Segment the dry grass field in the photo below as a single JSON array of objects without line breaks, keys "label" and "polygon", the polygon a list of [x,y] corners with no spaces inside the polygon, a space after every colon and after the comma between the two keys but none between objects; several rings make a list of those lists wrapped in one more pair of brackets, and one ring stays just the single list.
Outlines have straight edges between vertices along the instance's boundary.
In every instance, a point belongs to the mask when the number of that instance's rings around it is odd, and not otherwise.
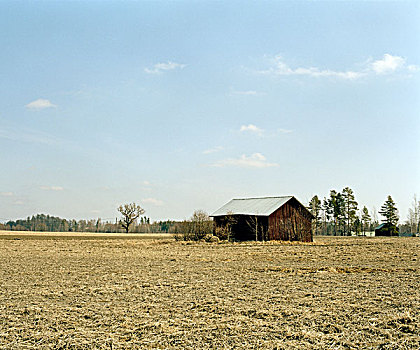
[{"label": "dry grass field", "polygon": [[420,345],[420,271],[419,266],[420,242],[419,238],[334,238],[318,237],[313,244],[259,243],[222,244],[196,243],[190,244],[140,235],[132,237],[46,234],[10,234],[0,233],[0,349],[233,349],[418,349]]}]

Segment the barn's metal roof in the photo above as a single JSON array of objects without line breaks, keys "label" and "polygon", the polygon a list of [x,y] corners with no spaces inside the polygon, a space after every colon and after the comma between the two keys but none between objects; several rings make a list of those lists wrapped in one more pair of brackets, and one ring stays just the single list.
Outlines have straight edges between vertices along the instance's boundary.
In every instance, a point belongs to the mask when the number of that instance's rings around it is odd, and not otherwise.
[{"label": "barn's metal roof", "polygon": [[275,211],[289,201],[294,196],[281,196],[279,197],[269,197],[253,198],[233,199],[210,215],[211,217],[219,216],[223,216],[229,214],[244,215],[248,215],[269,216]]}]

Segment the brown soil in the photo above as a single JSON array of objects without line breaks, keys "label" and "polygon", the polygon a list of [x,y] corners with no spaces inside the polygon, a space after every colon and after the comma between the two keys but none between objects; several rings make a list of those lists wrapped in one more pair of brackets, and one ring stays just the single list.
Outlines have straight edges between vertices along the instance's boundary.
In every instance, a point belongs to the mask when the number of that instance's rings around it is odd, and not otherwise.
[{"label": "brown soil", "polygon": [[420,349],[420,269],[419,262],[420,242],[419,238],[317,238],[313,244],[262,243],[218,244],[176,242],[168,239],[158,240],[102,238],[79,235],[72,238],[56,236],[44,240],[42,236],[3,235],[0,240],[0,349],[125,349],[129,348],[158,349],[406,349]]}]

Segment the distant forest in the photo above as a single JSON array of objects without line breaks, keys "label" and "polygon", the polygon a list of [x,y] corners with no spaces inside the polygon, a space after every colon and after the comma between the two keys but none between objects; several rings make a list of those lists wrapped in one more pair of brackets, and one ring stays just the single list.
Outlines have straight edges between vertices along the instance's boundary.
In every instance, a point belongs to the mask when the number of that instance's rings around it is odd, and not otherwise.
[{"label": "distant forest", "polygon": [[[114,222],[104,221],[100,219],[84,220],[68,220],[61,218],[43,214],[39,214],[34,216],[14,221],[9,221],[4,224],[0,224],[0,230],[25,231],[58,232],[101,232],[108,233],[123,232],[121,225],[118,221]],[[146,217],[141,217],[130,227],[130,232],[137,233],[147,233],[151,232],[156,233],[177,233],[177,222],[169,220],[150,223],[150,218]]]},{"label": "distant forest", "polygon": [[[61,218],[43,214],[39,214],[34,216],[14,221],[9,221],[4,224],[0,223],[0,230],[21,231],[58,232],[91,232],[114,233],[125,232],[119,222],[102,221],[101,219],[83,220],[68,220]],[[179,233],[184,231],[186,221],[177,221],[169,220],[150,223],[150,218],[141,218],[138,223],[133,224],[130,228],[130,233]],[[339,228],[335,228],[335,222],[323,220],[314,222],[314,234],[323,235],[345,235],[342,222]],[[414,232],[409,223],[399,224],[400,234],[408,234]],[[364,228],[364,232],[372,232],[379,223],[378,221],[370,221]],[[360,225],[357,234],[363,235],[363,230]]]}]

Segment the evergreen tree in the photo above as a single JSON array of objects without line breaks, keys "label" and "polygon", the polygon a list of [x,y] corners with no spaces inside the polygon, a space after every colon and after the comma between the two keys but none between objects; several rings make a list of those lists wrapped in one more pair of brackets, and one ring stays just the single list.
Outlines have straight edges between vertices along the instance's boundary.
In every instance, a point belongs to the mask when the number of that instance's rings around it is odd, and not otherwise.
[{"label": "evergreen tree", "polygon": [[335,190],[331,190],[330,193],[330,197],[328,200],[329,211],[331,214],[333,218],[334,222],[334,235],[337,235],[337,233],[341,233],[343,231],[339,228],[344,225],[344,212],[345,206],[344,199],[341,193],[337,193]]},{"label": "evergreen tree", "polygon": [[371,218],[369,212],[366,206],[364,206],[362,210],[362,224],[363,234],[364,236],[366,232],[366,228],[369,224],[370,226]]},{"label": "evergreen tree", "polygon": [[321,202],[316,194],[311,200],[309,203],[309,210],[314,217],[313,224],[313,229],[314,235],[318,233],[319,226],[321,219],[321,215],[320,217],[322,207],[321,206]]},{"label": "evergreen tree", "polygon": [[386,218],[382,221],[388,224],[395,226],[397,225],[399,218],[398,214],[398,210],[395,203],[390,195],[389,195],[387,199],[383,205],[381,207],[381,211],[380,209],[379,213]]},{"label": "evergreen tree", "polygon": [[356,236],[359,236],[360,233],[362,228],[362,222],[358,215],[356,216],[353,222],[353,229],[356,234]]},{"label": "evergreen tree", "polygon": [[328,224],[331,218],[331,212],[328,199],[324,197],[322,204],[322,208],[323,224],[323,232],[328,235],[330,233],[328,229]]},{"label": "evergreen tree", "polygon": [[357,216],[356,215],[358,203],[355,199],[354,195],[353,190],[348,187],[345,187],[342,192],[342,194],[344,202],[344,212],[345,228],[345,232],[349,237],[351,234],[351,229],[353,226],[354,221],[355,221]]}]

